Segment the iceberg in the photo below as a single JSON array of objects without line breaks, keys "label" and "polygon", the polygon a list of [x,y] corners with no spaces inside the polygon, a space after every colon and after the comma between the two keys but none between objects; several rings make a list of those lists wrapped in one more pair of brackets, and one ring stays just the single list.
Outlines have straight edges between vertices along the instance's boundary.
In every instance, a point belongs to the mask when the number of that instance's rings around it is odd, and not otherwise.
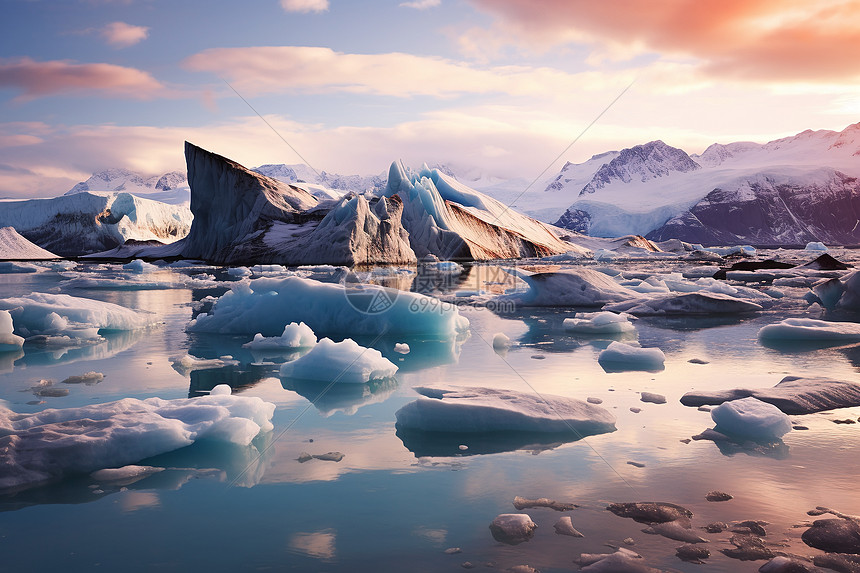
[{"label": "iceberg", "polygon": [[305,380],[314,380],[327,383],[364,384],[371,381],[392,378],[397,370],[397,366],[384,357],[378,350],[362,347],[349,338],[337,343],[324,337],[306,354],[292,361],[284,363],[280,368],[280,378],[295,378]]},{"label": "iceberg", "polygon": [[434,298],[412,292],[407,292],[371,285],[346,286],[297,277],[277,278],[263,278],[234,284],[231,290],[216,300],[210,312],[201,314],[187,326],[189,332],[248,334],[259,332],[265,336],[279,336],[290,322],[303,322],[318,334],[373,335],[451,337],[468,329],[469,323],[453,305],[447,305]]},{"label": "iceberg", "polygon": [[772,404],[787,414],[806,414],[842,408],[860,406],[860,385],[851,382],[834,380],[825,378],[786,376],[774,388],[746,389],[739,388],[717,391],[695,391],[686,393],[680,400],[683,405],[694,407],[721,404],[728,401],[751,397]]},{"label": "iceberg", "polygon": [[31,260],[56,259],[58,256],[28,240],[22,236],[12,226],[0,227],[0,259]]},{"label": "iceberg", "polygon": [[596,335],[613,335],[634,332],[635,328],[626,315],[605,311],[604,312],[588,313],[577,313],[574,318],[568,318],[563,320],[563,326],[566,331],[583,334]]},{"label": "iceberg", "polygon": [[8,310],[0,310],[0,352],[17,351],[23,346],[24,338],[14,334],[13,320],[11,315]]},{"label": "iceberg", "polygon": [[601,351],[598,357],[598,361],[601,365],[614,371],[621,369],[626,370],[644,370],[649,371],[662,370],[664,366],[665,354],[658,348],[642,348],[613,340],[605,350]]},{"label": "iceberg", "polygon": [[260,333],[256,333],[252,341],[242,345],[245,348],[249,348],[253,350],[275,350],[282,349],[293,350],[313,347],[317,342],[316,336],[312,330],[303,322],[296,323],[292,322],[285,326],[283,333],[277,337],[265,337]]},{"label": "iceberg", "polygon": [[716,425],[716,431],[729,435],[740,436],[758,439],[777,439],[792,430],[792,425],[788,416],[775,406],[752,397],[749,397],[722,403],[711,411],[711,416]]},{"label": "iceberg", "polygon": [[181,448],[203,439],[246,446],[260,433],[270,431],[275,405],[254,397],[232,396],[227,386],[226,391],[196,398],[168,400],[153,397],[143,400],[128,398],[113,402],[76,408],[48,409],[32,414],[18,414],[0,405],[0,489],[17,488],[78,474],[87,474],[102,469],[123,467],[153,456]]},{"label": "iceberg", "polygon": [[615,312],[625,312],[637,316],[660,315],[730,314],[745,313],[761,311],[763,307],[759,304],[721,293],[711,292],[696,292],[677,295],[673,294],[648,298],[641,298],[604,306],[604,310]]},{"label": "iceberg", "polygon": [[395,413],[398,428],[435,432],[473,433],[514,431],[518,432],[573,433],[582,436],[615,431],[615,417],[606,409],[580,400],[559,396],[526,394],[498,388],[448,386],[450,387],[419,387],[414,389],[421,395],[419,399],[403,406]]},{"label": "iceberg", "polygon": [[558,271],[532,274],[518,269],[509,269],[509,273],[523,280],[528,286],[528,290],[499,296],[498,301],[510,301],[520,306],[573,306],[598,307],[607,303],[623,301],[636,298],[639,294],[620,285],[604,273],[586,268],[577,268]]},{"label": "iceberg", "polygon": [[155,322],[154,315],[130,309],[111,303],[61,294],[33,293],[27,296],[0,299],[0,309],[8,310],[13,319],[16,332],[25,338],[35,335],[46,335],[67,336],[71,338],[88,339],[97,337],[99,331],[112,331],[133,330],[147,327]]},{"label": "iceberg", "polygon": [[852,322],[843,322],[827,321],[805,318],[789,318],[775,324],[766,325],[759,330],[758,339],[765,341],[796,341],[800,340],[813,341],[860,341],[860,324]]}]

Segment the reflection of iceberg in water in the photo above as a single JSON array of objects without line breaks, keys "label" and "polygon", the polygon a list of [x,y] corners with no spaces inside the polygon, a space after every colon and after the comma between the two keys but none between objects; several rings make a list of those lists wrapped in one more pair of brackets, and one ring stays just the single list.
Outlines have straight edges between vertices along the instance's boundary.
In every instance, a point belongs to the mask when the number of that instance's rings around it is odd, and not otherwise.
[{"label": "reflection of iceberg in water", "polygon": [[252,444],[246,447],[228,443],[201,440],[188,447],[141,461],[137,465],[164,467],[164,471],[149,475],[133,483],[106,483],[90,476],[75,477],[40,487],[36,487],[0,496],[0,512],[16,510],[35,505],[56,504],[78,504],[97,501],[105,496],[127,490],[177,490],[193,479],[214,478],[238,487],[252,487],[260,482],[272,456],[273,432],[268,432],[257,437]]},{"label": "reflection of iceberg in water", "polygon": [[277,375],[278,371],[277,366],[273,364],[249,364],[247,365],[229,365],[217,368],[190,371],[189,397],[193,397],[208,393],[216,386],[220,384],[228,384],[235,394],[254,386],[263,380]]},{"label": "reflection of iceberg in water", "polygon": [[[520,450],[531,451],[535,453],[554,449],[564,444],[577,441],[589,435],[594,435],[604,432],[595,432],[591,434],[565,432],[561,433],[511,432],[463,433],[429,432],[418,430],[410,430],[398,427],[396,433],[407,449],[417,457],[438,457],[467,456],[500,453]],[[465,445],[468,449],[461,449],[460,445]]]},{"label": "reflection of iceberg in water", "polygon": [[[468,335],[460,335],[456,337],[441,340],[437,339],[433,340],[406,337],[388,338],[376,341],[374,347],[381,352],[383,356],[395,364],[400,372],[412,372],[443,365],[456,364],[459,360],[461,348]],[[405,343],[409,345],[409,351],[406,355],[394,351],[396,343]],[[369,345],[373,340],[357,340],[358,344]]]},{"label": "reflection of iceberg in water", "polygon": [[718,428],[706,430],[697,436],[693,436],[693,440],[704,440],[713,441],[723,455],[729,457],[742,453],[752,456],[762,456],[781,460],[789,457],[789,447],[780,439],[769,439],[753,440],[721,433]]},{"label": "reflection of iceberg in water", "polygon": [[[131,347],[151,331],[147,329],[139,329],[124,331],[112,331],[101,334],[102,340],[91,344],[85,343],[79,346],[65,346],[61,347],[41,345],[37,343],[24,343],[24,357],[14,363],[16,367],[29,367],[62,363],[71,363],[86,360],[99,360],[109,358]],[[4,363],[0,361],[0,369]]]},{"label": "reflection of iceberg in water", "polygon": [[393,378],[373,380],[364,384],[335,384],[326,390],[327,385],[317,381],[282,378],[281,383],[286,390],[294,391],[308,400],[314,405],[323,417],[327,417],[339,412],[349,415],[355,414],[359,408],[366,405],[383,402],[393,394],[398,385],[397,380]]},{"label": "reflection of iceberg in water", "polygon": [[326,529],[321,531],[309,533],[295,533],[290,537],[289,546],[291,551],[306,556],[323,560],[330,560],[334,558],[336,553],[336,532],[330,529]]},{"label": "reflection of iceberg in water", "polygon": [[15,363],[17,360],[25,355],[24,351],[20,349],[17,350],[0,352],[0,373],[8,373],[13,371]]}]

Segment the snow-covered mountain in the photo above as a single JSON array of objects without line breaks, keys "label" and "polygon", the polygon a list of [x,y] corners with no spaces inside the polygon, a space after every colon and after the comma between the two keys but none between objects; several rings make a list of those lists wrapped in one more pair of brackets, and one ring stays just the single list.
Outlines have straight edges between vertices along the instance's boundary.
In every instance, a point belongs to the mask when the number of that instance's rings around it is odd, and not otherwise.
[{"label": "snow-covered mountain", "polygon": [[304,164],[287,165],[283,164],[265,164],[253,169],[253,171],[285,183],[291,184],[306,190],[313,195],[321,199],[339,199],[350,192],[361,194],[368,192],[377,192],[385,186],[386,181],[385,172],[375,176],[343,175],[322,171],[318,172]]},{"label": "snow-covered mountain", "polygon": [[63,195],[72,195],[83,192],[88,192],[98,194],[123,192],[130,193],[137,196],[174,205],[188,205],[190,201],[190,189],[185,173],[176,171],[154,176],[146,176],[134,171],[122,168],[112,168],[95,173],[88,179],[77,184]]},{"label": "snow-covered mountain", "polygon": [[188,207],[181,205],[172,205],[136,196],[126,192],[100,193],[86,191],[49,199],[37,199],[18,201],[3,201],[0,205],[0,227],[12,227],[26,239],[45,249],[62,256],[74,256],[107,250],[123,244],[129,239],[169,243],[186,236],[191,226],[192,214]]},{"label": "snow-covered mountain", "polygon": [[[677,238],[702,243],[749,242],[760,244],[804,243],[809,240],[860,243],[860,204],[856,198],[860,188],[854,178],[860,176],[860,124],[854,124],[839,132],[827,130],[811,131],[763,144],[748,142],[712,145],[700,155],[691,155],[658,141],[611,153],[601,162],[598,156],[582,164],[565,166],[555,181],[545,189],[546,197],[564,195],[572,202],[556,223],[565,228],[603,237],[638,234],[656,238]],[[839,208],[851,225],[829,229],[825,212]],[[816,210],[802,207],[816,204]]]}]

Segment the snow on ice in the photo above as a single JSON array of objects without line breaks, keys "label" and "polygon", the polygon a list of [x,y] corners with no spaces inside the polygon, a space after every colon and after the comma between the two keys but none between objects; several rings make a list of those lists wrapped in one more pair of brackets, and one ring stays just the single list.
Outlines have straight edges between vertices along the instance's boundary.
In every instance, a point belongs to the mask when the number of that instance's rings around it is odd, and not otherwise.
[{"label": "snow on ice", "polygon": [[341,342],[336,342],[324,337],[306,354],[297,359],[283,364],[280,369],[280,377],[285,378],[295,378],[305,380],[314,380],[327,383],[331,382],[351,384],[361,384],[376,380],[393,378],[398,368],[377,350],[360,346],[354,340],[346,339]]},{"label": "snow on ice", "polygon": [[317,343],[317,339],[312,329],[303,322],[298,323],[292,322],[285,326],[283,333],[279,336],[273,337],[265,337],[260,333],[256,333],[253,340],[243,345],[244,348],[249,348],[253,350],[267,350],[288,349],[292,350],[312,347]]},{"label": "snow on ice", "polygon": [[181,448],[203,439],[248,446],[258,433],[272,430],[271,419],[276,406],[256,397],[233,396],[225,392],[195,398],[167,400],[157,398],[139,399],[127,398],[113,402],[75,408],[49,409],[33,414],[18,414],[0,405],[0,489],[19,487],[77,474],[87,474],[101,469],[122,467],[155,455]]},{"label": "snow on ice", "polygon": [[577,313],[574,318],[570,318],[564,319],[563,324],[564,329],[568,331],[584,334],[606,335],[621,334],[636,331],[634,326],[629,320],[627,315],[610,312],[598,312],[594,313]]},{"label": "snow on ice", "polygon": [[828,321],[805,318],[788,318],[778,323],[766,325],[759,330],[758,336],[760,340],[782,341],[793,340],[816,340],[855,341],[860,340],[860,324],[852,322],[840,322]]}]

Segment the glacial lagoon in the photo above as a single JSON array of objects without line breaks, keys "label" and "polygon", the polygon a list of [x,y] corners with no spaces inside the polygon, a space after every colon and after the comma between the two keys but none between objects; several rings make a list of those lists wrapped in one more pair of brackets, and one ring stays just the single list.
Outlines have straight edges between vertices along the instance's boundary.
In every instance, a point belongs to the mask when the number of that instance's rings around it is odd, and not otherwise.
[{"label": "glacial lagoon", "polygon": [[[157,324],[144,329],[103,333],[101,342],[63,347],[26,343],[22,350],[0,353],[0,397],[14,413],[83,407],[127,398],[176,400],[205,395],[218,385],[228,384],[235,394],[274,403],[273,430],[259,434],[249,447],[204,440],[136,463],[165,469],[149,475],[109,483],[88,474],[0,495],[0,537],[4,549],[2,571],[458,571],[468,567],[501,572],[523,564],[545,572],[578,571],[580,554],[611,553],[618,546],[637,552],[649,568],[677,571],[757,571],[767,560],[742,561],[725,555],[732,532],[708,533],[702,528],[712,523],[763,522],[770,551],[810,557],[823,554],[800,539],[814,518],[806,513],[820,506],[852,515],[859,514],[860,428],[858,407],[790,416],[794,429],[775,442],[720,442],[690,439],[714,425],[709,412],[678,402],[689,391],[772,387],[786,376],[814,376],[856,382],[860,365],[860,343],[761,343],[760,328],[793,317],[857,322],[860,314],[825,310],[804,300],[808,287],[751,284],[759,290],[777,288],[784,295],[763,311],[725,316],[643,316],[633,321],[636,331],[615,337],[571,332],[562,323],[582,308],[494,306],[472,292],[499,293],[518,284],[495,263],[429,276],[408,272],[358,273],[375,282],[437,293],[471,322],[468,333],[442,339],[353,336],[358,343],[375,348],[398,367],[396,378],[363,384],[324,384],[279,377],[279,363],[296,357],[244,348],[252,335],[187,333],[187,324],[238,280],[223,267],[157,267],[144,273],[150,286],[131,289],[117,281],[142,275],[115,265],[80,264],[70,269],[37,262],[38,272],[0,273],[0,299],[40,292],[69,294],[154,313]],[[616,417],[615,431],[586,436],[570,433],[429,434],[395,428],[395,412],[419,397],[414,388],[442,385],[491,387],[532,395],[554,395],[598,402]],[[685,563],[674,554],[682,542],[642,531],[647,526],[605,510],[612,502],[667,501],[692,511],[692,531],[708,540],[705,564]],[[649,371],[603,368],[597,357],[615,339],[663,351],[663,368]],[[532,538],[514,545],[495,541],[489,527],[497,515],[526,512],[538,526]],[[703,266],[693,260],[624,260],[603,264],[638,279]],[[538,507],[518,511],[512,503],[516,496],[577,504],[570,512]],[[205,360],[230,356],[221,367],[191,370],[172,364],[185,353]],[[782,251],[758,254],[805,262],[819,253]],[[556,534],[554,525],[567,515],[582,538]],[[856,265],[860,258],[854,250],[831,250],[836,259]],[[554,269],[559,263],[519,261],[521,268]],[[705,500],[710,491],[728,492],[734,499],[717,503]],[[493,349],[494,335],[504,333],[512,343],[508,349]],[[665,404],[642,401],[644,391],[665,396]],[[104,378],[70,379],[91,372]]]}]

